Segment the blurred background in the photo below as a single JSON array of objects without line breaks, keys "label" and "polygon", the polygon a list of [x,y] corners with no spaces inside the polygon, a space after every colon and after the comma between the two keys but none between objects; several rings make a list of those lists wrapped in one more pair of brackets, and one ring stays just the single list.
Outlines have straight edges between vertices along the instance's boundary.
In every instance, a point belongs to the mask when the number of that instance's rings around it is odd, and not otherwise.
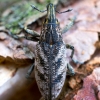
[{"label": "blurred background", "polygon": [[[35,78],[31,80],[30,79],[26,79],[25,76],[29,68],[32,64],[34,61],[34,55],[35,47],[37,42],[35,41],[30,41],[26,39],[23,38],[19,40],[17,40],[11,37],[10,32],[15,35],[22,36],[28,36],[25,31],[20,26],[20,24],[38,32],[41,33],[41,28],[43,21],[44,20],[46,16],[46,11],[45,13],[41,13],[31,8],[30,4],[34,4],[37,8],[41,10],[45,10],[48,3],[52,3],[57,6],[56,7],[57,11],[61,11],[59,12],[65,11],[71,8],[74,9],[70,12],[61,14],[56,13],[56,16],[60,23],[61,30],[62,29],[67,25],[71,23],[72,19],[76,17],[76,19],[69,31],[65,32],[65,34],[62,34],[63,39],[65,43],[74,46],[75,50],[74,59],[80,62],[82,62],[81,64],[77,64],[73,63],[69,57],[71,53],[71,51],[67,49],[67,54],[69,61],[74,68],[76,73],[74,76],[66,76],[66,81],[61,93],[58,98],[57,100],[100,100],[100,88],[99,90],[100,82],[100,29],[100,0],[0,0],[0,100],[39,100],[41,97],[41,95],[38,88],[36,83]],[[34,71],[31,76],[34,77]]]}]

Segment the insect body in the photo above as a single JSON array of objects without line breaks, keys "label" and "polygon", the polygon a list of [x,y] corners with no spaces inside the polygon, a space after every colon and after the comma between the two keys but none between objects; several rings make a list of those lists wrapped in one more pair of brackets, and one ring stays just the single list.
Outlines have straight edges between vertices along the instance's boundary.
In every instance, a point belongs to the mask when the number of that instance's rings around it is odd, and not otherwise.
[{"label": "insect body", "polygon": [[[23,29],[34,37],[39,37],[38,40],[38,42],[36,46],[35,55],[35,62],[28,71],[27,76],[28,78],[31,73],[32,73],[33,69],[35,69],[35,77],[40,91],[42,95],[45,100],[56,100],[56,99],[60,93],[64,84],[66,76],[66,74],[74,75],[74,71],[70,64],[66,60],[66,55],[67,49],[71,49],[72,51],[71,57],[72,59],[75,63],[78,63],[74,60],[73,60],[74,48],[74,47],[67,44],[68,45],[65,45],[62,39],[62,33],[64,33],[72,26],[74,21],[76,17],[73,18],[71,23],[65,27],[62,31],[60,30],[59,23],[55,16],[55,11],[59,13],[64,13],[56,11],[54,5],[50,3],[50,4],[47,5],[47,10],[44,10],[47,11],[47,16],[44,21],[43,24],[41,33],[40,37],[35,31],[32,31],[28,29],[25,28]],[[43,11],[41,11],[34,6],[32,5],[33,8],[41,12],[45,12]],[[68,12],[72,10],[68,10],[64,12],[67,12]],[[28,39],[31,39],[27,37],[25,37]],[[13,34],[12,36],[14,37]]]},{"label": "insect body", "polygon": [[61,90],[65,80],[66,74],[66,68],[67,62],[65,62],[66,56],[66,47],[62,40],[61,34],[58,21],[57,20],[55,17],[54,5],[50,4],[47,7],[48,13],[43,25],[43,27],[40,38],[40,42],[37,44],[36,48],[35,69],[35,75],[37,83],[41,93],[45,99],[46,100],[55,100],[59,94]]},{"label": "insect body", "polygon": [[[43,24],[42,31],[40,37],[39,43],[36,45],[35,60],[35,77],[40,91],[42,95],[45,100],[56,100],[56,99],[60,93],[64,84],[66,75],[67,67],[66,56],[66,46],[63,41],[62,38],[60,29],[58,20],[56,19],[55,14],[55,9],[53,4],[49,4],[48,6],[47,4],[47,16]],[[74,73],[73,70],[72,73]]]}]

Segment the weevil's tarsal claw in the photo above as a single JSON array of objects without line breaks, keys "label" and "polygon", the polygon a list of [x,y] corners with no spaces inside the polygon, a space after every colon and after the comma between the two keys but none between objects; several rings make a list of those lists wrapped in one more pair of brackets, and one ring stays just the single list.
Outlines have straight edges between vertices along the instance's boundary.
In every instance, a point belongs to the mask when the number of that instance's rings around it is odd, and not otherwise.
[{"label": "weevil's tarsal claw", "polygon": [[72,66],[68,63],[67,66],[67,75],[71,75],[71,76],[75,75],[75,72]]},{"label": "weevil's tarsal claw", "polygon": [[32,64],[27,73],[26,76],[27,79],[33,79],[35,78],[31,77],[30,76],[34,69],[34,64]]}]

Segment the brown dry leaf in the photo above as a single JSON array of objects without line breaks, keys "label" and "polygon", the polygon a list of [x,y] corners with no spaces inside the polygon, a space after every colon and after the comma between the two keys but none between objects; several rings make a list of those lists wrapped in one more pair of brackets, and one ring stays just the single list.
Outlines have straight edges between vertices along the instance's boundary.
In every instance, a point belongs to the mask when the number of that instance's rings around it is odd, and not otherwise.
[{"label": "brown dry leaf", "polygon": [[69,82],[69,85],[73,90],[77,84],[76,80],[73,78],[71,78]]},{"label": "brown dry leaf", "polygon": [[74,95],[74,100],[79,100],[83,98],[86,99],[88,98],[90,100],[97,100],[98,97],[98,100],[100,99],[100,87],[99,89],[100,85],[100,75],[99,71],[100,73],[100,68],[95,68],[97,69],[94,69],[93,73],[85,78],[83,81],[84,81],[83,86],[83,88],[79,90],[75,96]]},{"label": "brown dry leaf", "polygon": [[93,60],[92,60],[87,64],[89,65],[93,65],[100,64],[100,57],[94,57]]},{"label": "brown dry leaf", "polygon": [[97,49],[100,49],[100,38],[99,41],[97,41],[95,45]]},{"label": "brown dry leaf", "polygon": [[5,57],[8,57],[6,56],[12,57],[13,55],[11,51],[4,45],[1,43],[0,44],[0,51],[1,49],[0,56],[1,54],[0,60],[1,58],[0,62],[2,62],[2,58],[1,60],[2,56]]},{"label": "brown dry leaf", "polygon": [[70,88],[73,88],[71,89],[76,90],[78,87],[79,89],[82,82],[84,76],[85,77],[86,76],[84,72],[81,71],[81,73],[79,70],[75,72],[77,73],[72,77],[69,79],[68,83]]},{"label": "brown dry leaf", "polygon": [[94,55],[93,54],[94,58],[93,56],[92,59],[85,64],[82,64],[84,65],[80,67],[82,68],[78,68],[77,71],[79,72],[83,72],[85,74],[83,75],[88,75],[92,73],[93,70],[97,67],[99,67],[100,63],[100,52],[98,52],[97,49]]},{"label": "brown dry leaf", "polygon": [[70,44],[70,45],[74,46],[75,50],[75,52],[74,59],[75,59],[81,62],[84,62],[90,59],[91,55],[94,53],[95,49],[96,49],[94,45],[97,40],[98,42],[98,36],[97,32],[93,32],[83,31],[77,30],[72,33],[74,34],[68,34],[70,35],[64,34],[63,38],[64,36],[64,40],[66,44]]},{"label": "brown dry leaf", "polygon": [[[66,8],[61,9],[61,11],[64,11],[69,8],[73,8],[73,11],[68,13],[63,14],[63,16],[62,18],[62,14],[57,14],[57,18],[59,19],[61,26],[62,29],[65,25],[67,25],[69,21],[66,20],[69,18],[74,18],[72,17],[76,15],[76,13],[78,13],[77,17],[76,22],[73,27],[74,28],[71,28],[67,33],[63,35],[65,43],[68,44],[69,44],[75,47],[75,52],[74,59],[75,59],[81,62],[84,62],[90,59],[91,57],[91,55],[93,55],[96,49],[95,44],[99,39],[98,38],[98,32],[100,32],[100,21],[98,17],[99,12],[98,11],[96,7],[95,7],[97,0],[84,0],[80,1],[80,0],[76,2],[75,2],[71,5],[68,7],[64,7]],[[69,51],[68,49],[68,53],[70,54]]]},{"label": "brown dry leaf", "polygon": [[[95,77],[93,76],[94,74],[93,73],[97,74],[94,76],[99,77],[97,75],[100,69],[99,66],[100,68],[100,54],[99,50],[96,50],[95,54],[93,55],[92,59],[85,64],[84,64],[81,66],[77,68],[76,67],[75,73],[76,71],[76,74],[68,80],[67,78],[69,84],[69,88],[70,86],[73,90],[69,93],[66,93],[66,99],[64,100],[72,100],[73,96],[77,94],[79,97],[80,99],[81,97],[81,95],[83,93],[84,93],[83,95],[85,96],[85,94],[84,91],[85,91],[84,88],[81,87],[83,87],[84,86],[82,81],[84,81],[84,83],[88,85],[87,88],[90,87],[88,88],[92,89],[91,87],[92,83],[95,84],[92,86],[95,86],[93,89],[95,89],[92,91],[97,90],[94,92],[98,91],[99,87],[99,85],[97,85],[97,87],[95,85],[100,83],[96,82],[98,81],[95,82],[97,83],[93,83],[93,81],[95,81]],[[82,90],[82,92],[80,95],[80,93],[76,91],[81,91],[79,89],[82,88]],[[90,92],[90,91],[86,92],[90,95],[88,96],[92,95]],[[100,95],[100,91],[98,94],[98,99]],[[88,80],[90,79],[87,77],[92,77],[91,80]],[[76,98],[75,96],[75,100],[79,100]],[[91,76],[88,76],[89,74]],[[85,77],[86,80],[84,80]],[[92,82],[90,81],[93,80],[92,81]],[[90,85],[89,83],[90,82]]]},{"label": "brown dry leaf", "polygon": [[5,60],[14,62],[12,61],[15,61],[15,63],[22,64],[30,63],[30,60],[32,60],[34,56],[34,55],[26,46],[22,46],[24,45],[22,41],[18,41],[12,38],[5,33],[4,32],[0,32],[0,51],[1,49],[0,56],[0,62],[3,62]]},{"label": "brown dry leaf", "polygon": [[[77,22],[74,26],[73,29],[65,34],[64,35],[64,40],[66,44],[70,44],[74,46],[75,48],[75,54],[74,58],[79,61],[82,62],[84,62],[90,59],[91,55],[93,54],[95,50],[95,46],[94,45],[95,43],[98,39],[98,34],[96,32],[100,30],[98,27],[99,27],[99,22],[98,25],[96,20],[97,18],[97,13],[93,11],[95,11],[94,5],[95,6],[94,4],[95,0],[90,1],[89,4],[91,5],[88,5],[88,1],[86,0],[82,0],[84,1],[78,1],[71,6],[74,9],[79,13],[77,18]],[[5,40],[4,41],[6,45],[7,46],[9,42],[8,51],[9,49],[9,48],[13,50],[9,53],[10,54],[10,55],[7,56],[10,56],[12,58],[21,59],[19,60],[24,59],[32,59],[34,56],[34,54],[27,49],[27,46],[26,49],[22,49],[24,48],[22,45],[23,41],[21,44],[18,40],[15,44],[13,41],[14,41],[13,39],[9,41],[10,37],[7,41],[7,39]],[[67,13],[63,14],[63,18],[60,14],[58,15],[57,13],[57,16],[59,20],[61,23],[61,27],[62,27],[67,23],[66,19],[69,18],[70,18],[75,15],[76,12],[73,13],[75,14],[71,13]],[[94,26],[91,30],[91,28],[95,23],[95,28]],[[27,45],[29,47],[30,47],[28,43],[24,44]],[[65,8],[61,10],[63,10],[63,11],[68,8]],[[67,34],[69,34],[70,33],[74,33],[72,34],[71,34],[67,36]],[[33,46],[31,47],[36,47],[34,46],[36,45],[32,44]],[[32,48],[32,50],[33,52],[35,48]],[[3,55],[5,54],[1,55],[1,56],[5,56]],[[92,6],[92,8],[94,9],[91,9]],[[3,38],[2,36],[1,38]],[[77,6],[78,5],[80,6]],[[86,31],[83,31],[84,30]],[[11,54],[10,53],[13,53]]]},{"label": "brown dry leaf", "polygon": [[4,65],[0,65],[0,87],[10,79],[13,77],[16,71],[16,67],[15,69],[14,66]]},{"label": "brown dry leaf", "polygon": [[[18,70],[14,77],[7,81],[4,85],[0,87],[0,100],[22,100],[24,97],[24,100],[39,100],[39,99],[41,96],[35,81],[34,79],[30,80],[31,79],[26,79],[25,75],[26,75],[28,68],[28,66],[24,67],[26,68],[22,68],[18,69]],[[34,74],[34,72],[32,76],[33,78]]]},{"label": "brown dry leaf", "polygon": [[[81,21],[86,21],[87,24],[90,23],[92,24],[92,28],[91,29],[95,28],[93,26],[97,27],[96,26],[97,26],[99,30],[99,26],[95,24],[94,26],[94,23],[93,22],[97,23],[99,21],[98,16],[97,10],[98,11],[96,7],[95,6],[95,2],[98,0],[92,0],[86,1],[88,0],[81,0],[83,1],[79,1],[75,2],[71,5],[67,7],[61,9],[60,11],[64,11],[69,8],[70,8],[74,9],[70,12],[66,13],[63,14],[63,16],[62,18],[62,14],[57,14],[57,17],[61,23],[61,27],[63,27],[68,24],[67,21],[68,19],[73,17],[73,16],[77,15],[77,19],[76,22]],[[100,26],[100,23],[98,23],[99,24]]]}]

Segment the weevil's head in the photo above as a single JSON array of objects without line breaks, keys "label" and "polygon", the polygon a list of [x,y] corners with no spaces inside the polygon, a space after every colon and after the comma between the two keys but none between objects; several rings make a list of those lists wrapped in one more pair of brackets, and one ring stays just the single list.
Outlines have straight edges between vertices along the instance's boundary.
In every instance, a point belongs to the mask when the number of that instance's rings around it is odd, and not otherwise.
[{"label": "weevil's head", "polygon": [[58,41],[62,41],[61,33],[60,30],[58,21],[55,16],[55,6],[54,5],[50,3],[50,4],[47,5],[47,15],[43,23],[43,25],[41,34],[40,38],[41,37],[40,41],[43,41],[49,44],[50,45],[52,45],[58,42]]},{"label": "weevil's head", "polygon": [[62,42],[61,32],[60,29],[58,20],[56,19],[55,12],[60,13],[58,14],[68,12],[72,10],[70,9],[69,9],[66,11],[62,12],[56,11],[55,6],[51,3],[50,2],[47,6],[47,9],[45,10],[40,10],[33,5],[31,5],[33,9],[37,10],[38,11],[43,13],[43,12],[47,11],[47,15],[43,23],[43,25],[40,37],[40,42],[45,42],[51,45],[52,45],[58,42]]},{"label": "weevil's head", "polygon": [[41,30],[43,30],[41,34],[41,39],[39,40],[44,41],[49,44],[52,45],[58,42],[58,41],[62,41],[62,39],[60,29],[58,20],[56,18],[55,14],[56,10],[55,12],[55,6],[53,4],[49,3],[47,6],[47,15],[43,23],[43,29]]},{"label": "weevil's head", "polygon": [[43,12],[47,11],[47,16],[44,22],[43,21],[43,25],[48,24],[59,24],[59,23],[55,16],[55,12],[59,13],[59,14],[67,12],[69,12],[73,9],[68,9],[67,11],[61,12],[60,12],[56,10],[54,5],[51,3],[50,3],[47,5],[47,9],[45,10],[40,10],[33,5],[31,5],[32,8],[38,11],[43,13]]},{"label": "weevil's head", "polygon": [[55,6],[51,3],[50,2],[47,6],[47,15],[45,19],[44,24],[53,24],[51,23],[55,24],[58,24],[58,20],[56,19],[55,12]]}]

